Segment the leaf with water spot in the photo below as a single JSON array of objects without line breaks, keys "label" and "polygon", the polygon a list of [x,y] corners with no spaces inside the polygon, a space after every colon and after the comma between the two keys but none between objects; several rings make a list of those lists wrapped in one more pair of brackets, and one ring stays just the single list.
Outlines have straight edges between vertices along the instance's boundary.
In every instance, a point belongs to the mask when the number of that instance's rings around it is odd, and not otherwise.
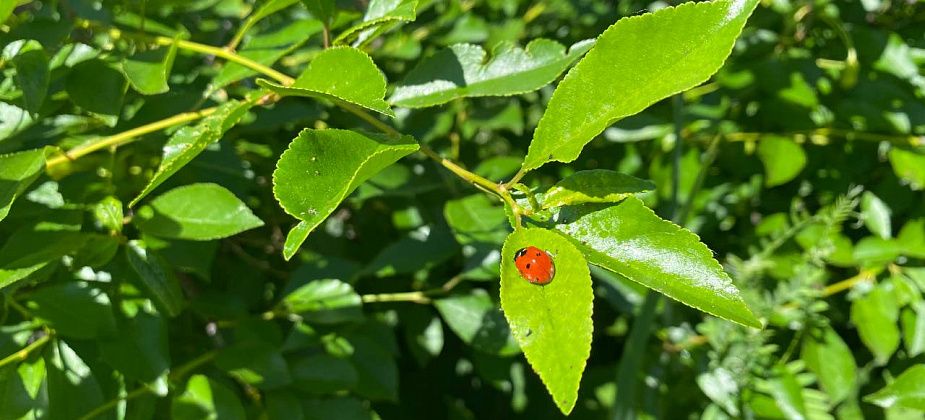
[{"label": "leaf with water spot", "polygon": [[759,329],[761,324],[747,307],[738,290],[710,251],[695,234],[659,217],[636,197],[630,197],[615,205],[595,204],[562,207],[554,216],[553,228],[564,234],[584,255],[590,263],[610,270],[690,306],[722,318]]},{"label": "leaf with water spot", "polygon": [[418,145],[412,137],[406,136],[395,139],[379,135],[347,130],[328,129],[324,130],[305,129],[290,144],[277,163],[273,176],[273,190],[275,196],[285,211],[302,221],[290,233],[286,243],[284,257],[289,260],[311,231],[326,218],[352,192],[362,183],[399,159],[418,150]]},{"label": "leaf with water spot", "polygon": [[[543,381],[560,410],[565,414],[570,413],[576,403],[579,385],[590,352],[593,326],[591,317],[593,300],[590,274],[586,260],[576,247],[558,233],[543,229],[519,229],[508,236],[502,249],[501,278],[501,305],[515,339],[520,346],[530,364]],[[549,252],[555,264],[555,275],[550,283],[544,286],[532,284],[522,277],[514,263],[514,256],[517,251],[528,246],[534,246]]]}]

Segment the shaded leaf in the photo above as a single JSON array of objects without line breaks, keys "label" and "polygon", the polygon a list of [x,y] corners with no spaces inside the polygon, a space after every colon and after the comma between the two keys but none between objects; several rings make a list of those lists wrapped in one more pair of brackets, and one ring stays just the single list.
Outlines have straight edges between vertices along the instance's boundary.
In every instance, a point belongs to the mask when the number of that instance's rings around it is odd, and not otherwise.
[{"label": "shaded leaf", "polygon": [[710,251],[695,234],[657,216],[637,198],[630,197],[615,205],[589,205],[564,207],[553,217],[556,223],[553,227],[564,234],[585,256],[590,263],[605,268],[690,306],[719,317],[748,326],[760,328],[761,324],[747,307],[738,290]]},{"label": "shaded leaf", "polygon": [[86,242],[90,235],[69,231],[41,231],[30,228],[25,228],[17,231],[9,237],[0,252],[0,288],[9,286],[66,255],[72,254],[79,250]]},{"label": "shaded leaf", "polygon": [[166,238],[193,240],[212,240],[231,236],[247,230],[263,226],[263,222],[239,199],[227,189],[215,184],[201,183],[175,188],[155,198],[150,204],[139,209],[133,222],[145,233]]},{"label": "shaded leaf", "polygon": [[141,311],[125,323],[120,325],[119,332],[114,338],[99,341],[102,359],[115,369],[131,378],[145,382],[152,382],[168,372],[171,362],[170,352],[168,346],[167,325],[160,316]]},{"label": "shaded leaf", "polygon": [[[33,40],[15,41],[14,43],[21,43],[16,54],[11,61],[16,71],[15,82],[22,91],[24,108],[33,113],[37,113],[43,104],[48,90],[50,78],[49,60],[41,44]],[[4,53],[11,46],[6,46]]]},{"label": "shaded leaf", "polygon": [[424,60],[408,74],[389,99],[391,103],[397,106],[416,108],[433,106],[445,103],[457,98],[489,96],[508,96],[533,91],[550,83],[594,45],[592,41],[584,41],[574,44],[568,51],[558,42],[545,39],[538,39],[530,42],[525,50],[508,43],[495,47],[489,59],[481,46],[466,44],[454,45]]},{"label": "shaded leaf", "polygon": [[68,74],[65,84],[66,90],[71,100],[78,106],[98,116],[107,125],[114,126],[118,120],[121,112],[122,104],[127,85],[122,73],[100,59],[90,59],[79,63],[73,66]]},{"label": "shaded leaf", "polygon": [[45,160],[45,153],[42,148],[9,154],[0,155],[0,222],[8,215],[10,208],[15,199],[24,192],[41,173],[44,168]]},{"label": "shaded leaf", "polygon": [[746,21],[757,4],[757,0],[715,0],[710,2],[686,3],[642,15],[621,19],[599,36],[594,47],[566,76],[556,89],[537,128],[523,165],[524,170],[535,169],[550,161],[570,162],[578,156],[584,146],[611,124],[625,117],[639,112],[659,100],[702,83],[721,67]]},{"label": "shaded leaf", "polygon": [[[593,324],[591,319],[593,295],[589,270],[584,257],[571,243],[558,234],[544,229],[519,229],[510,234],[502,247],[501,280],[501,304],[513,335],[533,369],[537,372],[559,408],[565,415],[571,412],[577,400],[579,383],[590,353]],[[528,246],[535,246],[548,252],[552,255],[555,266],[555,274],[551,282],[544,286],[532,284],[523,278],[514,263],[514,253]]]},{"label": "shaded leaf", "polygon": [[386,78],[369,56],[362,51],[351,47],[333,47],[325,50],[317,55],[310,63],[308,67],[294,82],[291,86],[285,86],[262,79],[257,81],[260,86],[267,88],[282,96],[301,96],[328,99],[336,102],[359,106],[392,117],[396,116],[384,99],[386,91]]},{"label": "shaded leaf", "polygon": [[[272,26],[272,31],[251,36],[243,42],[237,53],[243,57],[266,66],[270,66],[308,41],[311,36],[322,31],[323,27],[319,20],[309,19],[300,19],[279,28]],[[254,70],[234,62],[226,62],[219,73],[213,78],[210,84],[210,89],[217,90],[230,84],[259,73]],[[254,16],[265,10],[269,11],[271,5],[282,5],[286,3],[292,4],[299,0],[274,0],[263,5]]]},{"label": "shaded leaf", "polygon": [[287,238],[286,251],[292,253],[284,257],[290,258],[304,239],[360,184],[399,159],[417,150],[419,145],[410,137],[406,136],[399,139],[390,139],[378,135],[335,129],[320,130],[304,129],[279,159],[273,175],[274,195],[286,212],[303,221],[297,227],[295,238]]},{"label": "shaded leaf", "polygon": [[236,394],[225,386],[201,374],[197,374],[190,377],[186,385],[185,391],[173,399],[171,411],[171,418],[179,420],[199,420],[203,419],[242,420],[246,418],[244,409]]},{"label": "shaded leaf", "polygon": [[616,172],[607,170],[586,170],[577,172],[560,181],[543,194],[542,208],[547,209],[553,207],[586,203],[611,203],[618,202],[633,194],[654,190],[655,186],[652,182]]},{"label": "shaded leaf", "polygon": [[354,389],[358,380],[358,374],[353,365],[347,360],[325,354],[318,354],[299,359],[292,364],[291,370],[294,386],[306,392],[316,394],[327,394]]},{"label": "shaded leaf", "polygon": [[498,307],[483,289],[473,289],[471,293],[456,295],[434,301],[434,304],[449,327],[463,342],[489,354],[497,354],[503,356],[517,354],[520,350],[514,340],[507,322]]},{"label": "shaded leaf", "polygon": [[144,241],[134,240],[128,242],[125,247],[126,257],[130,266],[136,274],[141,287],[158,307],[162,311],[169,317],[177,316],[182,311],[185,300],[179,284],[170,267],[165,263],[161,257],[148,248]]},{"label": "shaded leaf", "polygon": [[96,339],[115,334],[117,330],[114,315],[109,297],[103,291],[84,282],[73,281],[65,283],[56,283],[39,288],[30,296],[29,306],[35,316],[45,320],[62,336],[83,339]]},{"label": "shaded leaf", "polygon": [[[93,371],[75,350],[62,340],[55,340],[45,354],[47,377],[48,407],[47,416],[50,420],[71,419],[86,414],[100,405],[104,402],[104,396],[99,381],[95,376]],[[115,415],[110,411],[97,418],[114,419]]]}]

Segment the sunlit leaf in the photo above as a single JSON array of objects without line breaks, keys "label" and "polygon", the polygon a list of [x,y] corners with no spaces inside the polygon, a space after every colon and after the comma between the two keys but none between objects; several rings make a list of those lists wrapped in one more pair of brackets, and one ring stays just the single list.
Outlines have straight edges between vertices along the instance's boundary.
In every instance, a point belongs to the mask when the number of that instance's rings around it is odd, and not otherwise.
[{"label": "sunlit leaf", "polygon": [[227,237],[251,229],[262,226],[263,222],[238,198],[228,190],[216,184],[201,183],[176,188],[165,193],[152,200],[150,204],[139,209],[133,222],[145,233],[166,238],[193,240],[209,240]]}]

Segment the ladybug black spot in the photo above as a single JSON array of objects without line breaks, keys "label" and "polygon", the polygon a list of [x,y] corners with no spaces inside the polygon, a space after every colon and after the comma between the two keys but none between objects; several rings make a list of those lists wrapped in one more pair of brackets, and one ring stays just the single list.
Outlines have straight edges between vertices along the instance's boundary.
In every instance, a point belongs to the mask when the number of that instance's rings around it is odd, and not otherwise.
[{"label": "ladybug black spot", "polygon": [[531,268],[531,264],[529,263],[527,263],[526,266],[527,269]]}]

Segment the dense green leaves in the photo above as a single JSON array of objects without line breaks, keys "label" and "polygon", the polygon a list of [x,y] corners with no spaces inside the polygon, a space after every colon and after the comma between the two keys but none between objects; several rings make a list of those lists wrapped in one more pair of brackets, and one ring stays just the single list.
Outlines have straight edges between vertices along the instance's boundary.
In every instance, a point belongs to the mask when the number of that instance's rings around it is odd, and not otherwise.
[{"label": "dense green leaves", "polygon": [[0,288],[6,287],[59,260],[64,256],[73,254],[81,248],[87,241],[90,236],[78,232],[53,230],[47,231],[27,227],[19,230],[9,237],[0,250]]},{"label": "dense green leaves", "polygon": [[129,206],[133,207],[156,188],[201,153],[211,144],[221,139],[225,132],[237,124],[254,104],[254,98],[243,101],[230,101],[220,106],[211,114],[196,125],[179,129],[168,141],[163,148],[163,157],[156,173],[142,191],[130,202]]},{"label": "dense green leaves", "polygon": [[242,420],[246,418],[244,410],[236,394],[226,386],[203,375],[194,375],[187,381],[185,391],[173,399],[172,410],[172,418],[180,420],[209,419],[219,419]]},{"label": "dense green leaves", "polygon": [[295,81],[291,86],[284,86],[258,78],[258,84],[284,96],[301,96],[321,98],[362,107],[393,117],[394,113],[384,99],[386,88],[386,78],[368,55],[360,50],[349,47],[328,48],[312,60],[308,67]]},{"label": "dense green leaves", "polygon": [[886,408],[889,408],[894,406],[911,408],[918,410],[925,410],[925,388],[922,387],[925,382],[925,365],[919,364],[909,368],[902,373],[891,383],[882,389],[874,393],[864,397],[865,400]]},{"label": "dense green leaves", "polygon": [[83,282],[75,282],[51,284],[38,289],[31,297],[29,304],[30,308],[36,316],[49,322],[58,333],[66,337],[85,339],[110,336],[116,333],[116,324],[109,297],[100,289]]},{"label": "dense green leaves", "polygon": [[285,258],[290,258],[311,231],[332,212],[342,200],[362,183],[384,168],[418,149],[417,143],[410,137],[391,139],[382,136],[346,130],[315,130],[307,129],[302,131],[280,158],[273,174],[274,194],[284,210],[302,221],[289,235],[296,238],[287,240]]},{"label": "dense green leaves", "polygon": [[[281,27],[272,27],[265,31],[257,34],[251,34],[243,43],[238,52],[239,55],[262,65],[271,65],[309,40],[311,36],[321,31],[323,27],[319,20],[307,19],[305,20],[298,20]],[[218,74],[212,79],[210,88],[216,90],[245,78],[258,74],[255,70],[234,62],[226,62]],[[288,0],[275,0],[266,3],[254,16],[256,17],[263,13],[272,12],[274,7],[286,7],[298,1]]]},{"label": "dense green leaves", "polygon": [[0,222],[6,217],[14,200],[26,190],[29,186],[39,175],[44,166],[45,160],[45,150],[37,149],[10,154],[0,155]]},{"label": "dense green leaves", "polygon": [[507,323],[498,307],[484,291],[478,289],[469,294],[457,295],[435,301],[435,305],[449,328],[461,339],[475,348],[490,354],[511,355],[519,352]]},{"label": "dense green leaves", "polygon": [[490,58],[480,45],[459,44],[441,51],[421,62],[399,85],[389,100],[394,105],[414,108],[436,106],[457,98],[489,96],[507,96],[533,91],[551,82],[594,45],[589,41],[578,42],[566,51],[565,47],[552,40],[538,39],[529,43],[525,50],[510,44],[501,44],[493,50]]},{"label": "dense green leaves", "polygon": [[591,263],[611,270],[690,306],[720,317],[748,326],[760,328],[761,324],[747,307],[739,292],[721,266],[713,259],[712,252],[692,233],[658,217],[638,199],[630,197],[618,204],[610,206],[588,205],[562,208],[555,217],[555,229],[565,234]]},{"label": "dense green leaves", "polygon": [[601,170],[589,170],[577,172],[559,182],[544,193],[542,207],[547,208],[588,203],[611,203],[618,202],[634,194],[654,190],[656,186],[651,182],[613,171]]},{"label": "dense green leaves", "polygon": [[[501,304],[513,335],[533,368],[540,376],[560,410],[566,414],[571,412],[576,402],[580,380],[590,351],[593,326],[591,319],[593,296],[590,275],[585,258],[570,242],[553,232],[541,229],[519,229],[512,233],[506,240],[502,249],[501,288]],[[514,256],[517,251],[528,246],[534,246],[551,253],[555,266],[555,275],[551,282],[544,286],[532,284],[523,278],[514,263]]]},{"label": "dense green leaves", "polygon": [[263,222],[239,199],[232,193],[219,185],[202,183],[179,187],[162,194],[138,211],[134,221],[145,233],[165,238],[193,240],[208,240],[228,237],[247,230],[262,226]]},{"label": "dense green leaves", "polygon": [[601,34],[594,47],[568,74],[557,88],[536,130],[523,166],[524,170],[535,169],[550,161],[569,162],[577,158],[583,147],[606,128],[618,120],[643,110],[654,102],[702,83],[718,70],[729,54],[736,38],[758,2],[754,0],[715,0],[710,2],[686,3],[649,14],[622,19]]},{"label": "dense green leaves", "polygon": [[163,94],[169,90],[168,80],[177,51],[176,43],[169,46],[139,52],[122,62],[122,70],[131,86],[140,93],[147,95]]}]

